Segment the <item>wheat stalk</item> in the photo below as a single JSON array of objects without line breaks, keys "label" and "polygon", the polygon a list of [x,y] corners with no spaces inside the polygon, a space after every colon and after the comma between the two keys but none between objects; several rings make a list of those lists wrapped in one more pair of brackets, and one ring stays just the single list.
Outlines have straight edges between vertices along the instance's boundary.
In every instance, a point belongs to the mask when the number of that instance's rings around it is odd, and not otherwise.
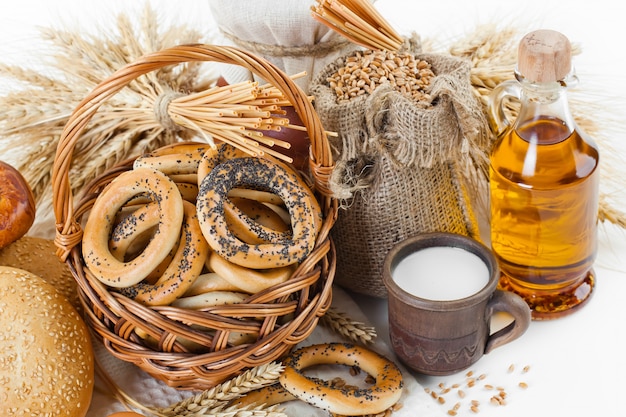
[{"label": "wheat stalk", "polygon": [[136,409],[155,417],[199,417],[203,416],[222,417],[287,417],[277,406],[229,406],[230,402],[241,397],[250,392],[276,383],[284,368],[281,363],[272,362],[252,368],[239,375],[212,388],[187,398],[179,402],[163,408],[150,407],[140,403],[122,389],[108,374],[97,360],[96,371],[110,392],[111,396],[129,409]]},{"label": "wheat stalk", "polygon": [[260,406],[242,406],[244,407],[233,406],[229,407],[222,403],[214,406],[208,406],[193,404],[189,404],[189,408],[180,411],[176,413],[161,414],[159,411],[149,411],[150,414],[159,417],[201,417],[205,416],[210,417],[289,417],[276,405],[267,407],[262,405]]},{"label": "wheat stalk", "polygon": [[[45,73],[12,65],[0,64],[0,73],[18,87],[14,91],[0,97],[0,107],[7,110],[0,122],[0,154],[7,155],[7,161],[20,170],[32,188],[40,211],[44,213],[51,212],[52,196],[50,175],[60,135],[75,106],[100,82],[122,66],[156,50],[182,43],[199,42],[202,34],[193,30],[177,27],[168,28],[162,33],[157,31],[157,14],[147,5],[141,19],[143,23],[140,30],[135,29],[128,15],[120,14],[117,21],[117,33],[109,28],[101,32],[107,36],[89,38],[81,33],[49,28],[40,29],[42,38],[52,45],[53,54],[49,56],[40,55]],[[159,126],[124,125],[110,118],[116,108],[133,106],[146,107],[145,95],[154,95],[164,90],[185,91],[203,91],[211,80],[199,77],[199,65],[183,65],[177,69],[167,68],[137,79],[103,106],[93,118],[76,147],[71,172],[74,191],[78,190],[93,177],[130,156],[140,154],[191,135],[185,132],[177,135]]]},{"label": "wheat stalk", "polygon": [[274,407],[237,408],[226,406],[229,402],[257,389],[274,384],[284,369],[283,364],[272,362],[249,369],[238,376],[201,393],[165,408],[159,409],[150,409],[154,414],[166,417],[201,416],[270,416],[274,417],[285,416]]},{"label": "wheat stalk", "polygon": [[373,342],[377,335],[376,330],[373,326],[368,326],[361,322],[353,320],[346,314],[337,310],[332,306],[320,320],[320,323],[341,335],[346,337],[351,340],[365,345]]}]

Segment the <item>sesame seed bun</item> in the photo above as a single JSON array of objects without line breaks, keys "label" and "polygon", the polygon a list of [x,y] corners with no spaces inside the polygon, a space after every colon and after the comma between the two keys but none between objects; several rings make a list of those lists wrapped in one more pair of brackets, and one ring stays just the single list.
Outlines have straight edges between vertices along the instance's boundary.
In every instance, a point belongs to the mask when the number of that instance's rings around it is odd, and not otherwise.
[{"label": "sesame seed bun", "polygon": [[59,259],[56,254],[56,246],[53,240],[30,236],[25,236],[3,248],[0,248],[0,265],[23,269],[28,271],[42,278],[51,284],[69,300],[76,309],[80,312],[82,308],[79,301],[76,282],[66,264]]},{"label": "sesame seed bun", "polygon": [[87,326],[71,303],[48,282],[33,273],[14,267],[0,266],[0,373],[0,416],[25,415],[84,417],[90,405],[94,383],[94,355]]}]

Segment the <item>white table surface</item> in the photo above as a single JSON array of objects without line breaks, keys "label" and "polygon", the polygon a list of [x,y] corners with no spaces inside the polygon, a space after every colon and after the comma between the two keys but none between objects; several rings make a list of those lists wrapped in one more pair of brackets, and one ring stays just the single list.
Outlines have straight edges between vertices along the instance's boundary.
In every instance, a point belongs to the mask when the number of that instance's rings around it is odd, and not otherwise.
[{"label": "white table surface", "polygon": [[[553,321],[533,322],[522,338],[487,355],[471,368],[475,375],[486,374],[485,381],[468,391],[459,415],[471,415],[467,404],[470,399],[481,400],[480,415],[537,416],[591,415],[604,416],[624,415],[624,378],[626,374],[625,335],[626,309],[622,294],[626,294],[626,232],[609,226],[600,229],[600,249],[596,265],[597,283],[593,297],[587,306],[573,315]],[[377,7],[400,32],[417,31],[421,36],[447,41],[461,36],[483,22],[516,25],[527,29],[550,28],[563,32],[574,42],[581,44],[584,52],[574,60],[578,74],[589,90],[600,93],[589,98],[623,114],[626,94],[624,67],[626,63],[623,43],[626,38],[626,14],[619,2],[600,0],[594,2],[578,1],[528,0],[524,2],[507,2],[494,0],[409,2],[402,0],[378,0]],[[110,0],[103,2],[71,0],[22,0],[0,2],[0,58],[12,63],[28,63],[34,61],[38,39],[37,26],[73,25],[88,30],[93,22],[103,26],[111,15],[137,2]],[[206,27],[212,23],[206,0],[162,1],[152,0],[153,5],[167,18],[175,19],[195,27]],[[386,338],[386,301],[355,296],[382,338]],[[611,158],[622,159],[626,154],[626,128],[618,126],[610,136]],[[438,384],[466,383],[465,372],[456,375],[440,378],[416,376],[423,386],[438,389]],[[483,384],[506,387],[508,395],[506,407],[489,406],[489,397],[495,393],[485,389]],[[452,393],[446,395],[446,403],[440,408],[446,412],[458,399]],[[618,182],[625,176],[617,171],[608,181]],[[529,386],[525,391],[516,385],[522,380]],[[522,374],[522,368],[528,365],[531,370]],[[624,170],[626,165],[618,163],[616,168]],[[509,372],[509,365],[515,365],[515,371]]]}]

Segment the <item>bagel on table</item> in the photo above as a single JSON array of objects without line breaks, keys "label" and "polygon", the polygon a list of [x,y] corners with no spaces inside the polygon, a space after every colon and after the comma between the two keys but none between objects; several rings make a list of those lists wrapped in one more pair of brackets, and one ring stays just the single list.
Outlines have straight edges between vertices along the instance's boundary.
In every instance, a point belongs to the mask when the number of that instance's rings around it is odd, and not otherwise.
[{"label": "bagel on table", "polygon": [[[279,377],[279,383],[263,387],[232,401],[229,405],[241,407],[262,404],[269,406],[295,400],[299,400],[321,409],[328,411],[334,415],[356,416],[375,415],[381,413],[397,404],[401,397],[404,383],[401,371],[395,363],[378,353],[364,347],[348,343],[333,342],[305,346],[295,350],[283,360],[284,370]],[[318,365],[340,365],[365,371],[368,375],[367,382],[361,386],[336,383],[332,380],[326,380],[306,375],[306,369]]]}]

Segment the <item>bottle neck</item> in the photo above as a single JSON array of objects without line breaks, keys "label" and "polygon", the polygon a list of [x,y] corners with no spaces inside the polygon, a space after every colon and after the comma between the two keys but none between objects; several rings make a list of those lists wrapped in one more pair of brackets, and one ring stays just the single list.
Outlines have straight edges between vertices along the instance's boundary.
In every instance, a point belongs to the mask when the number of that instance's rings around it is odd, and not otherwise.
[{"label": "bottle neck", "polygon": [[520,97],[520,107],[518,116],[516,120],[514,128],[518,129],[538,121],[550,119],[564,126],[563,131],[569,136],[575,129],[575,121],[569,107],[567,91],[568,86],[572,85],[576,78],[571,76],[569,82],[562,81],[539,83],[529,82],[517,74],[516,75],[521,86]]}]

